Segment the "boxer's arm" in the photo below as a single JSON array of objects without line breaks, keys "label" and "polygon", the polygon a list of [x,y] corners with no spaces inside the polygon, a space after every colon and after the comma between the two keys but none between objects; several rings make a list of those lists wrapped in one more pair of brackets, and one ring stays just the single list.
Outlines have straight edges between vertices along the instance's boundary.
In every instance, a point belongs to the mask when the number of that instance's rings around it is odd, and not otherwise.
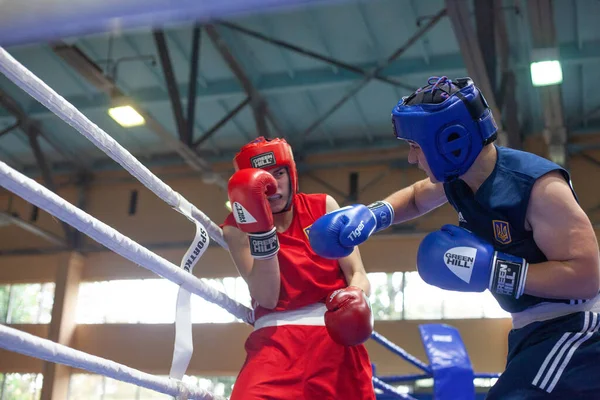
[{"label": "boxer's arm", "polygon": [[394,223],[399,223],[407,221],[427,213],[445,204],[447,200],[443,186],[443,184],[439,183],[433,184],[428,177],[394,193],[388,196],[385,200],[391,204],[395,212]]},{"label": "boxer's arm", "polygon": [[[338,261],[346,279],[348,286],[354,286],[362,289],[368,297],[370,294],[370,285],[359,251],[358,246],[356,246],[350,255],[339,259]],[[328,195],[326,198],[326,212],[330,212],[340,208],[339,205],[335,199]]]},{"label": "boxer's arm", "polygon": [[549,298],[589,299],[596,296],[600,288],[600,272],[598,243],[591,222],[572,194],[570,186],[559,172],[552,172],[540,178],[533,187],[527,213],[527,221],[533,232],[535,242],[549,261],[530,265],[525,288],[525,294]]},{"label": "boxer's arm", "polygon": [[279,299],[280,285],[280,276],[278,260],[277,256],[266,259],[256,259],[251,255],[248,235],[237,228],[226,224],[223,228],[223,236],[228,245],[230,254],[233,261],[240,274],[247,284],[251,295],[262,307],[269,309],[275,308]]}]

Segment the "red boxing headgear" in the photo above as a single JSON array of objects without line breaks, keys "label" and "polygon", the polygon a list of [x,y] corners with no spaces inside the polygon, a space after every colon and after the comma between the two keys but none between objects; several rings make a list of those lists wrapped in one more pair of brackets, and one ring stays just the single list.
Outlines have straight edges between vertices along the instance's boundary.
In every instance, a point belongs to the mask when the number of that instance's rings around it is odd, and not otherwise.
[{"label": "red boxing headgear", "polygon": [[261,168],[286,167],[287,169],[290,181],[290,196],[286,205],[283,211],[289,210],[294,196],[298,190],[298,184],[297,171],[291,147],[284,139],[277,138],[273,139],[267,139],[262,136],[243,146],[234,158],[233,163],[236,171],[241,169],[252,168]]}]

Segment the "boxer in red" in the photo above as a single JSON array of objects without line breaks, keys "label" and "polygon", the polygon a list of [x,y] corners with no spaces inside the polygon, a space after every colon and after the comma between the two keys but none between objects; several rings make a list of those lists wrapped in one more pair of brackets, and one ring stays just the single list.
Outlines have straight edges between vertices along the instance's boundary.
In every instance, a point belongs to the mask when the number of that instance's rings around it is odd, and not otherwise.
[{"label": "boxer in red", "polygon": [[291,148],[284,139],[266,139],[261,137],[244,146],[234,158],[235,172],[229,180],[228,190],[232,211],[223,224],[223,233],[235,265],[249,286],[256,321],[245,345],[247,356],[234,386],[231,400],[316,400],[374,400],[371,365],[364,343],[372,335],[373,318],[368,298],[370,285],[357,247],[349,256],[336,260],[324,259],[313,252],[308,241],[308,231],[315,220],[326,213],[338,209],[339,205],[331,196],[324,194],[306,194],[298,192],[298,176]]}]

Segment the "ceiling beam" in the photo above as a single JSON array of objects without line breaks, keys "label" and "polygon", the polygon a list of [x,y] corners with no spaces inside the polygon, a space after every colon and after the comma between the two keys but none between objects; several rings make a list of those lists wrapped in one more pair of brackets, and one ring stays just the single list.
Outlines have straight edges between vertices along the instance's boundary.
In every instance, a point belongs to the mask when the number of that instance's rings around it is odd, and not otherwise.
[{"label": "ceiling beam", "polygon": [[178,134],[181,141],[187,145],[191,145],[191,140],[186,119],[184,115],[180,94],[175,76],[167,42],[163,30],[155,30],[153,34],[154,41],[157,49],[164,76],[172,110],[176,124]]},{"label": "ceiling beam", "polygon": [[258,136],[270,137],[269,130],[267,124],[267,117],[275,127],[277,135],[280,135],[282,131],[271,112],[266,101],[256,88],[250,79],[242,66],[234,56],[228,46],[219,33],[214,25],[206,24],[205,30],[217,51],[221,56],[241,85],[244,91],[250,99],[250,105],[252,109],[257,128],[257,132]]},{"label": "ceiling beam", "polygon": [[[51,139],[42,127],[41,122],[35,119],[31,112],[26,112],[10,94],[0,87],[0,106],[6,110],[6,114],[3,116],[10,116],[15,118],[21,130],[25,132],[32,130],[38,135],[44,138],[47,143],[68,162],[76,166],[79,172],[88,172],[90,171],[87,164],[78,157],[68,153]],[[47,108],[42,107],[46,109],[46,113],[53,115]]]},{"label": "ceiling beam", "polygon": [[496,41],[495,32],[496,28],[495,7],[494,1],[484,0],[474,0],[475,20],[477,38],[481,51],[485,70],[489,79],[491,90],[494,94],[497,93],[496,88],[496,81],[497,77],[496,68],[497,59],[496,50]]},{"label": "ceiling beam", "polygon": [[[338,74],[333,74],[329,68],[316,68],[297,72],[292,79],[286,72],[272,73],[261,75],[260,83],[256,83],[256,89],[264,96],[271,94],[300,92],[309,89],[325,89],[347,85],[361,79],[361,75],[341,69]],[[420,58],[397,61],[391,66],[384,70],[391,75],[401,75],[443,73],[451,75],[464,73],[464,63],[460,54],[440,56],[431,56],[429,66]],[[207,101],[212,102],[223,99],[234,99],[239,102],[247,96],[236,78],[226,78],[211,81],[207,87],[198,88],[197,95],[197,102]],[[91,96],[85,95],[69,96],[65,99],[75,105],[81,110],[104,110],[111,104],[105,93],[99,93]],[[131,91],[129,95],[143,103],[166,103],[170,100],[163,87],[154,85]],[[27,112],[34,117],[53,115],[46,107],[32,103]],[[376,63],[367,63],[360,66],[364,68],[377,68]],[[187,85],[179,85],[179,92],[184,93],[187,89]],[[9,115],[0,111],[0,117]]]},{"label": "ceiling beam", "polygon": [[[305,150],[311,155],[340,155],[359,152],[362,154],[366,151],[371,151],[375,152],[390,149],[402,149],[405,145],[391,135],[385,135],[384,139],[380,136],[370,144],[367,139],[342,142],[338,143],[335,148],[325,147],[318,143],[310,144],[305,146]],[[182,164],[181,159],[176,153],[164,153],[147,160],[144,164],[148,167],[164,167]],[[204,158],[212,163],[225,163],[229,166],[238,149],[236,148],[231,148],[223,151],[220,155],[210,155],[208,149]],[[93,167],[96,172],[120,170],[120,166],[110,159],[99,159],[94,162]],[[31,177],[40,177],[40,172],[36,166],[29,165],[24,167],[23,173]],[[56,165],[56,173],[69,172],[73,169],[67,164]],[[296,163],[299,169],[302,168],[303,163],[299,158]],[[331,167],[335,166],[332,162]],[[204,155],[202,151],[200,155]]]},{"label": "ceiling beam", "polygon": [[494,0],[493,3],[496,47],[499,60],[500,70],[500,88],[496,88],[495,91],[499,105],[503,111],[503,114],[508,141],[508,146],[515,149],[523,149],[523,144],[518,114],[519,110],[516,93],[517,87],[517,82],[515,70],[510,55],[510,46],[505,17],[502,7],[503,0]]},{"label": "ceiling beam", "polygon": [[430,20],[407,40],[403,45],[398,48],[381,63],[373,69],[350,89],[345,95],[334,104],[324,113],[317,118],[302,134],[303,140],[309,135],[330,116],[371,81],[377,75],[383,72],[387,66],[388,66],[404,53],[411,47],[418,42],[421,37],[437,24],[447,13],[447,9],[442,9]]},{"label": "ceiling beam", "polygon": [[15,129],[20,127],[20,121],[17,120],[15,123],[5,128],[0,131],[0,137],[12,132]]},{"label": "ceiling beam", "polygon": [[[313,59],[319,60],[329,64],[358,74],[364,76],[368,75],[368,70],[333,58],[329,56],[307,49],[279,39],[273,38],[256,31],[247,28],[240,25],[228,22],[219,22],[219,24],[233,30],[262,41]],[[393,78],[385,76],[381,74],[376,74],[373,79],[406,89],[411,91],[412,87]]]},{"label": "ceiling beam", "polygon": [[[344,86],[362,79],[361,75],[342,69],[335,75],[329,68],[315,68],[296,71],[293,80],[286,71],[265,74],[261,75],[260,82],[256,84],[256,88],[264,97],[270,94],[289,93],[311,89],[325,89],[333,87]],[[466,72],[465,61],[460,53],[444,55],[430,55],[428,65],[422,57],[404,58],[399,59],[382,71],[387,76],[395,76],[443,74],[449,76],[458,76]],[[235,102],[241,101],[247,96],[236,78],[221,79],[211,80],[209,86],[197,88],[197,102],[231,99]],[[559,48],[563,65],[578,65],[600,62],[600,41],[595,42],[584,42],[582,48],[578,49],[576,42],[562,44]],[[104,110],[111,104],[104,92],[94,95],[69,96],[65,99],[75,105],[81,110]],[[143,103],[167,103],[169,99],[162,86],[150,86],[132,91],[128,94]],[[32,103],[27,110],[28,115],[35,118],[54,115],[49,110],[39,103]],[[518,62],[512,65],[512,71],[529,73],[529,62]],[[364,70],[374,69],[378,65],[374,63],[364,63],[357,66]],[[184,94],[188,89],[187,84],[179,86],[179,91]],[[0,110],[0,117],[7,117],[12,114]],[[48,84],[55,85],[54,81]]]},{"label": "ceiling beam", "polygon": [[[472,25],[472,17],[463,0],[445,0],[450,20],[465,63],[468,74],[481,91],[486,99],[498,126],[498,143],[502,145],[508,145],[508,139],[502,123],[502,114],[498,105],[493,88],[492,82],[495,78],[488,75],[485,61],[478,38]],[[488,7],[493,7],[493,2],[488,2]]]},{"label": "ceiling beam", "polygon": [[[396,149],[400,145],[396,139],[382,139],[380,135],[372,143],[366,139],[356,142],[349,143],[339,142],[335,149],[328,146],[316,145],[306,146],[305,150],[311,154],[324,154],[337,155],[358,150],[362,152],[371,151],[379,151],[389,149]],[[176,153],[167,153],[150,157],[143,163],[150,168],[155,168],[179,165],[182,165],[181,157]],[[208,150],[205,154],[200,153],[208,161],[212,163],[225,163],[230,164],[231,160],[236,152],[230,149],[222,152],[220,155],[211,155]],[[595,150],[600,149],[600,140],[595,142],[585,143],[572,143],[567,146],[570,154],[575,154],[587,150]],[[95,161],[91,166],[95,172],[122,170],[120,166],[109,159]],[[52,164],[52,169],[55,174],[62,173],[69,174],[75,172],[75,167],[69,163]],[[41,177],[39,169],[34,165],[29,164],[21,166],[21,172],[32,178],[36,179]],[[595,135],[600,137],[600,125],[590,126],[590,130],[574,131],[570,131],[574,135]],[[300,169],[301,161],[297,159],[297,164]],[[189,172],[190,176],[195,176],[196,172]]]},{"label": "ceiling beam", "polygon": [[[53,180],[51,168],[45,157],[39,142],[39,137],[44,137],[53,148],[60,148],[54,145],[52,141],[48,140],[43,130],[39,121],[32,119],[10,95],[0,88],[0,104],[17,119],[20,130],[27,135],[28,143],[33,153],[44,184],[51,191],[56,192],[56,188]],[[68,156],[63,150],[59,153],[68,161],[75,165],[74,173],[84,173],[91,174],[88,166],[83,164],[78,158]],[[64,222],[60,222],[64,231],[67,245],[72,244],[73,236],[73,229]],[[24,227],[23,223],[16,225]]]},{"label": "ceiling beam", "polygon": [[[39,143],[37,130],[30,124],[26,129],[26,133],[28,137],[29,144],[34,154],[37,165],[41,172],[44,184],[51,191],[56,193],[56,188],[51,171]],[[73,244],[73,229],[68,224],[61,220],[61,223],[67,243]]]},{"label": "ceiling beam", "polygon": [[69,248],[68,244],[66,240],[54,234],[43,229],[36,225],[22,219],[8,212],[0,211],[0,216],[2,220],[6,221],[27,231],[39,237],[40,237],[53,244],[59,246],[60,249],[64,250]]},{"label": "ceiling beam", "polygon": [[200,172],[207,177],[206,181],[213,183],[226,190],[227,182],[219,175],[214,173],[209,163],[198,155],[195,151],[176,137],[155,118],[149,113],[136,101],[130,96],[121,91],[113,80],[103,74],[99,67],[84,54],[80,49],[75,46],[64,43],[56,43],[52,47],[55,52],[68,64],[78,72],[89,82],[108,95],[112,99],[127,103],[137,110],[146,119],[146,125],[153,131],[183,159],[185,163],[195,170]]},{"label": "ceiling beam", "polygon": [[251,102],[250,97],[248,97],[240,103],[233,109],[224,116],[212,127],[206,132],[196,141],[192,145],[195,149],[207,140],[236,115],[247,105]]},{"label": "ceiling beam", "polygon": [[191,147],[194,137],[194,130],[196,106],[196,101],[197,99],[196,92],[198,81],[200,59],[201,39],[201,30],[200,26],[196,24],[193,29],[192,34],[190,69],[188,82],[187,109],[187,144]]},{"label": "ceiling beam", "polygon": [[[553,161],[564,166],[567,161],[567,129],[565,125],[564,112],[562,101],[560,84],[536,88],[542,102],[544,123],[544,136],[548,146],[548,157]],[[532,42],[532,61],[536,61],[536,53],[554,53],[555,58],[559,58],[559,52],[554,21],[554,12],[552,0],[528,0],[526,4]]]}]

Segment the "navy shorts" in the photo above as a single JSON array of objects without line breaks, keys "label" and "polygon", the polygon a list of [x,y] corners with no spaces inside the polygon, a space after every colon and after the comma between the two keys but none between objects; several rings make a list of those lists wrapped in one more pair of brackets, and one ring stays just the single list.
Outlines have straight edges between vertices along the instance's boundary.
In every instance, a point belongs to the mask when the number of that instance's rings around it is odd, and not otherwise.
[{"label": "navy shorts", "polygon": [[578,312],[551,320],[533,323],[519,329],[512,330],[509,334],[509,345],[506,369],[487,395],[486,400],[511,400],[562,399],[566,400],[583,399],[600,399],[600,314],[591,312]]}]

